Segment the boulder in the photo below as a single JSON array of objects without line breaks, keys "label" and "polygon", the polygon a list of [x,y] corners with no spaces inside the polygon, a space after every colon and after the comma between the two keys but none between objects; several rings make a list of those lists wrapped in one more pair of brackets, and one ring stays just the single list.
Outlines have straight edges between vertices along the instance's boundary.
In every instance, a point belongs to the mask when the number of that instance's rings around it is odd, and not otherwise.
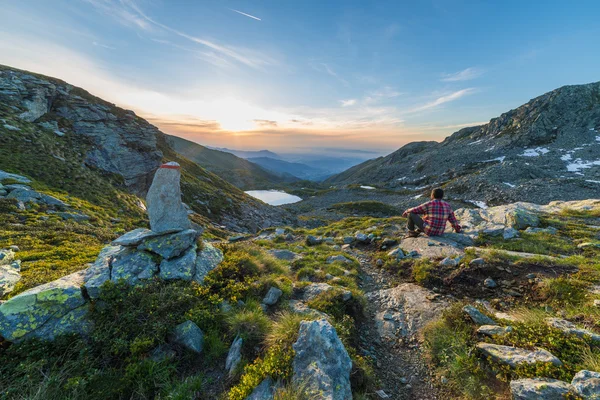
[{"label": "boulder", "polygon": [[[519,237],[519,231],[511,227],[503,230],[503,239],[506,240],[507,240]],[[530,228],[529,228],[527,229],[532,229]]]},{"label": "boulder", "polygon": [[370,242],[370,238],[366,234],[359,232],[358,231],[355,235],[355,237],[356,241],[364,243],[366,243]]},{"label": "boulder", "polygon": [[600,399],[600,372],[596,372],[587,370],[582,370],[577,373],[573,378],[571,384],[574,388],[577,393],[585,399],[592,399],[596,400]]},{"label": "boulder", "polygon": [[144,239],[138,246],[138,250],[146,250],[159,255],[166,259],[170,259],[178,257],[189,249],[195,242],[198,236],[198,232],[192,229],[188,229],[183,231]]},{"label": "boulder", "polygon": [[573,387],[569,384],[565,382],[553,379],[543,378],[535,378],[531,379],[520,379],[511,381],[510,384],[511,393],[514,400],[563,400],[568,397],[569,393],[572,397],[574,393]]},{"label": "boulder", "polygon": [[499,345],[487,343],[478,343],[475,347],[485,355],[491,357],[494,361],[514,367],[521,364],[547,363],[551,363],[557,366],[561,366],[562,362],[556,357],[546,350],[542,349],[530,350],[509,346]]},{"label": "boulder", "polygon": [[376,327],[380,337],[395,341],[399,337],[411,337],[419,334],[422,328],[428,323],[438,318],[448,305],[446,301],[435,295],[432,291],[417,285],[409,283],[404,283],[394,288],[381,290],[368,293],[367,297],[368,303],[377,305],[375,316]]},{"label": "boulder", "polygon": [[154,237],[160,235],[160,233],[157,233],[145,228],[138,228],[133,230],[126,233],[113,241],[111,245],[118,246],[131,246],[135,247],[139,245],[146,239]]},{"label": "boulder", "polygon": [[85,299],[81,290],[84,277],[84,270],[72,274],[51,282],[35,287],[12,298],[0,305],[0,335],[10,341],[18,341],[26,338],[37,337],[47,340],[52,340],[57,334],[86,331],[89,327],[85,319],[86,308]]},{"label": "boulder", "polygon": [[288,303],[291,311],[298,314],[311,315],[316,316],[320,318],[325,318],[329,317],[326,314],[308,307],[300,301],[296,300],[289,300]]},{"label": "boulder", "polygon": [[269,306],[274,305],[276,304],[283,293],[279,288],[275,287],[270,287],[268,292],[264,298],[262,302],[264,304]]},{"label": "boulder", "polygon": [[20,260],[15,260],[8,264],[0,265],[0,297],[13,291],[15,286],[19,282],[21,278],[20,271],[21,264]]},{"label": "boulder", "polygon": [[445,258],[439,262],[439,266],[450,267],[455,267],[459,264],[458,263],[457,259],[456,259],[448,257]]},{"label": "boulder", "polygon": [[343,300],[346,301],[352,299],[352,294],[349,290],[341,289],[332,286],[326,283],[312,283],[304,288],[303,293],[302,299],[305,301],[310,301],[312,300],[322,293],[332,291],[341,291]]},{"label": "boulder", "polygon": [[160,265],[159,277],[164,280],[177,280],[175,279],[190,281],[193,279],[195,273],[197,257],[197,246],[194,244],[182,255],[176,258],[167,259],[163,259]]},{"label": "boulder", "polygon": [[574,324],[566,320],[558,318],[548,318],[544,321],[546,321],[547,325],[556,329],[560,330],[566,334],[573,335],[580,337],[588,337],[594,342],[600,343],[600,334],[591,331],[583,328],[579,328]]},{"label": "boulder", "polygon": [[306,244],[310,246],[319,245],[323,243],[323,239],[319,237],[319,238],[316,237],[312,235],[308,235],[306,238]]},{"label": "boulder", "polygon": [[193,279],[200,284],[203,283],[205,276],[222,262],[223,258],[223,254],[222,251],[207,242],[204,242],[202,250],[198,254],[196,259],[196,263],[195,274]]},{"label": "boulder", "polygon": [[8,265],[14,261],[14,259],[15,255],[13,250],[11,249],[1,249],[0,252],[0,266],[3,265]]},{"label": "boulder", "polygon": [[100,287],[107,281],[111,280],[111,264],[115,255],[122,251],[123,247],[119,246],[105,246],[100,252],[94,263],[87,268],[84,273],[84,286],[89,297],[96,300],[100,295]]},{"label": "boulder", "polygon": [[158,273],[159,269],[158,264],[150,253],[144,251],[140,251],[127,247],[123,247],[115,254],[111,264],[111,280],[115,282],[123,280],[132,285],[138,284],[140,281],[150,279]]},{"label": "boulder", "polygon": [[[425,258],[430,259],[442,259],[447,257],[454,258],[464,255],[463,247],[464,246],[452,240],[444,236],[434,237],[429,238],[425,237],[407,238],[402,239],[400,246],[405,254],[409,254],[413,251]],[[431,246],[429,242],[436,244]]]},{"label": "boulder", "polygon": [[273,380],[269,377],[267,377],[259,384],[245,400],[273,400],[275,391],[274,384]]},{"label": "boulder", "polygon": [[6,172],[2,170],[0,170],[0,182],[4,181],[5,180],[11,180],[26,184],[31,182],[31,180],[23,176],[11,173]]},{"label": "boulder", "polygon": [[299,257],[298,254],[295,253],[289,250],[271,250],[270,253],[276,258],[281,260],[292,261]]},{"label": "boulder", "polygon": [[508,333],[512,332],[512,327],[508,326],[507,327],[503,327],[496,325],[482,325],[477,329],[477,333],[478,333],[489,336],[502,336],[507,334]]},{"label": "boulder", "polygon": [[180,181],[181,172],[179,164],[174,162],[170,162],[160,166],[155,175],[151,186],[148,192],[146,199],[151,230],[155,232],[169,232],[175,229],[187,230],[191,228],[191,224],[186,210],[181,200]]},{"label": "boulder", "polygon": [[301,321],[298,338],[293,347],[295,354],[292,364],[293,370],[292,381],[304,386],[308,396],[316,396],[320,399],[327,400],[352,400],[352,393],[350,383],[350,373],[352,366],[352,362],[334,327],[325,319],[313,321]]},{"label": "boulder", "polygon": [[342,255],[338,255],[334,256],[330,256],[326,259],[326,263],[329,264],[336,262],[347,263],[352,263],[352,261]]},{"label": "boulder", "polygon": [[476,308],[470,305],[463,306],[463,311],[468,315],[475,324],[480,325],[497,325],[497,323],[487,316],[480,311]]},{"label": "boulder", "polygon": [[542,233],[554,235],[558,233],[558,229],[554,227],[540,228],[535,228],[529,227],[524,231],[527,233],[533,234],[538,233]]},{"label": "boulder", "polygon": [[241,352],[243,341],[241,337],[237,336],[234,340],[230,348],[226,359],[226,363],[225,368],[228,372],[231,377],[234,373],[236,368],[241,361]]},{"label": "boulder", "polygon": [[489,277],[484,280],[484,286],[487,288],[495,288],[498,286],[496,282],[490,277]]},{"label": "boulder", "polygon": [[200,328],[196,324],[189,320],[176,326],[170,339],[175,343],[185,348],[198,354],[202,353],[204,342],[204,334]]}]

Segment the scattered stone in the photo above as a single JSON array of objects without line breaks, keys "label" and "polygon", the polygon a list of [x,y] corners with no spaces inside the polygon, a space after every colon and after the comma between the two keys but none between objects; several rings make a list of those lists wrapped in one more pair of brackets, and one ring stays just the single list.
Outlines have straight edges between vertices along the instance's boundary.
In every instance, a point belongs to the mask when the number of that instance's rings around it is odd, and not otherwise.
[{"label": "scattered stone", "polygon": [[600,342],[600,334],[597,334],[587,329],[579,328],[574,324],[566,320],[558,318],[547,318],[546,321],[547,325],[563,332],[566,334],[573,335],[580,337],[589,337],[592,341],[596,342]]},{"label": "scattered stone", "polygon": [[283,228],[276,228],[275,231],[275,235],[280,236],[285,234],[285,229]]},{"label": "scattered stone", "polygon": [[502,336],[507,334],[508,333],[512,332],[512,327],[508,326],[507,327],[503,327],[496,325],[482,325],[477,329],[477,333],[478,333],[489,336]]},{"label": "scattered stone", "polygon": [[338,262],[350,264],[352,263],[352,261],[342,255],[337,255],[335,256],[329,256],[326,260],[326,264],[330,264],[336,262]]},{"label": "scattered stone", "polygon": [[513,228],[507,228],[503,230],[503,238],[504,240],[508,240],[519,237],[519,231]]},{"label": "scattered stone", "polygon": [[495,288],[498,286],[497,283],[491,278],[489,277],[484,280],[484,286],[488,288]]},{"label": "scattered stone", "polygon": [[530,227],[525,230],[526,233],[534,234],[537,233],[542,233],[554,235],[558,233],[558,229],[553,227],[541,228],[536,228]]},{"label": "scattered stone", "polygon": [[354,237],[350,236],[347,236],[343,238],[343,243],[346,244],[352,244],[354,241]]},{"label": "scattered stone", "polygon": [[482,258],[478,258],[474,259],[469,262],[469,266],[473,267],[480,266],[484,265],[485,264],[485,260]]},{"label": "scattered stone", "polygon": [[161,362],[167,360],[173,359],[176,355],[175,351],[168,345],[162,344],[153,349],[150,353],[150,359],[155,362]]},{"label": "scattered stone", "polygon": [[73,220],[78,222],[82,222],[87,221],[91,218],[89,216],[83,213],[76,211],[72,212],[55,212],[54,214],[58,215],[60,217],[64,220]]},{"label": "scattered stone", "polygon": [[290,233],[289,233],[285,236],[285,240],[288,241],[292,241],[294,240],[294,236]]},{"label": "scattered stone", "polygon": [[585,399],[593,399],[597,400],[600,399],[600,373],[592,371],[586,370],[582,370],[577,373],[573,378],[571,384],[574,387],[575,391]]},{"label": "scattered stone", "polygon": [[0,297],[5,295],[13,291],[16,285],[21,279],[20,271],[21,265],[21,260],[16,260],[6,264],[1,263],[4,260],[0,260]]},{"label": "scattered stone", "polygon": [[391,247],[397,244],[399,242],[395,239],[387,238],[383,240],[381,244],[381,248],[384,249]]},{"label": "scattered stone", "polygon": [[159,255],[166,259],[170,259],[178,257],[189,249],[195,242],[198,236],[198,232],[192,229],[188,229],[183,231],[144,239],[138,246],[138,250],[146,250]]},{"label": "scattered stone", "polygon": [[535,378],[531,379],[524,379],[514,380],[510,382],[511,393],[514,400],[564,400],[569,394],[573,395],[574,393],[573,387],[569,384],[565,382],[553,379],[545,378]]},{"label": "scattered stone", "polygon": [[527,274],[526,277],[528,279],[535,279],[536,277],[537,276],[533,273],[529,273],[531,274]]},{"label": "scattered stone", "polygon": [[289,250],[271,250],[270,253],[276,258],[281,260],[292,261],[299,257],[299,255]]},{"label": "scattered stone", "polygon": [[204,334],[200,328],[196,324],[189,320],[176,326],[172,335],[172,341],[177,344],[198,354],[202,353],[204,341]]},{"label": "scattered stone", "polygon": [[196,263],[194,280],[199,283],[202,284],[206,275],[220,264],[223,260],[223,254],[221,250],[215,247],[211,244],[204,241],[202,250],[198,254],[196,259]]},{"label": "scattered stone", "polygon": [[455,259],[454,258],[446,257],[439,263],[440,266],[449,267],[455,267],[458,265],[458,261]]},{"label": "scattered stone", "polygon": [[332,245],[332,249],[336,251],[340,251],[341,250],[341,246],[337,244],[336,243],[333,247]]},{"label": "scattered stone", "polygon": [[380,389],[381,390],[376,390],[375,392],[378,396],[380,398],[391,398],[390,396],[385,393],[385,391]]},{"label": "scattered stone", "polygon": [[181,257],[166,259],[168,258],[163,259],[160,265],[159,277],[164,280],[174,280],[178,279],[187,281],[191,281],[194,276],[197,257],[197,247],[194,243]]},{"label": "scattered stone", "polygon": [[[400,246],[406,255],[415,252],[425,259],[437,259],[450,258],[455,259],[455,258],[464,256],[463,245],[454,240],[465,235],[450,236],[450,234],[444,234],[444,236],[430,237],[405,238],[401,240]],[[428,246],[429,241],[436,243],[436,246]]]},{"label": "scattered stone", "polygon": [[14,261],[15,253],[14,255],[14,250],[10,249],[3,249],[1,250],[0,251],[0,265],[7,265]]},{"label": "scattered stone", "polygon": [[334,327],[325,319],[313,321],[301,321],[298,338],[293,347],[295,354],[293,361],[293,375],[292,379],[295,383],[305,385],[308,396],[316,396],[320,399],[327,400],[352,400],[350,381],[350,372],[352,368],[352,362]]},{"label": "scattered stone", "polygon": [[600,243],[585,242],[585,243],[578,244],[577,246],[579,249],[592,248],[600,248]]},{"label": "scattered stone", "polygon": [[487,316],[480,311],[476,308],[470,305],[463,306],[463,311],[468,315],[475,324],[480,325],[497,325],[497,323]]},{"label": "scattered stone", "polygon": [[261,382],[245,400],[273,400],[274,396],[274,384],[273,380],[269,377],[267,377]]},{"label": "scattered stone", "polygon": [[357,232],[355,235],[355,239],[359,242],[366,243],[370,242],[369,236],[365,234],[360,232]]},{"label": "scattered stone", "polygon": [[376,264],[378,267],[382,267],[384,265],[384,261],[382,259],[378,259],[376,260]]},{"label": "scattered stone", "polygon": [[241,361],[241,351],[243,342],[242,337],[236,336],[230,348],[227,356],[226,361],[225,367],[229,374],[229,377],[233,375],[237,367]]},{"label": "scattered stone", "polygon": [[341,291],[342,295],[342,299],[345,301],[352,299],[352,293],[348,290],[340,289],[332,286],[326,283],[312,283],[303,289],[303,301],[310,301],[322,293],[332,291],[332,290]]},{"label": "scattered stone", "polygon": [[275,305],[283,294],[282,290],[276,287],[270,287],[267,293],[262,302],[264,304],[270,306]]},{"label": "scattered stone", "polygon": [[323,240],[322,238],[318,238],[312,235],[308,235],[306,238],[306,244],[310,246],[313,246],[322,244]]},{"label": "scattered stone", "polygon": [[10,245],[9,248],[9,250],[12,250],[14,252],[19,252],[20,250],[20,248],[16,245]]},{"label": "scattered stone", "polygon": [[288,305],[289,303],[290,310],[295,313],[302,314],[311,315],[315,315],[321,318],[325,318],[329,317],[326,314],[308,307],[303,303],[301,301],[295,300],[289,300]]},{"label": "scattered stone", "polygon": [[169,162],[161,166],[157,171],[147,195],[146,200],[148,208],[148,214],[150,221],[151,230],[158,233],[166,232],[170,232],[175,229],[186,230],[191,228],[191,224],[186,210],[181,201],[180,180],[181,173],[179,164],[175,162]]},{"label": "scattered stone", "polygon": [[600,301],[599,299],[595,299],[593,303],[595,307],[600,307]]},{"label": "scattered stone", "polygon": [[538,362],[545,363],[551,363],[557,366],[561,366],[562,362],[548,351],[543,349],[529,350],[510,346],[506,346],[487,343],[479,343],[475,346],[485,355],[491,357],[494,361],[514,367],[521,364],[533,364]]}]

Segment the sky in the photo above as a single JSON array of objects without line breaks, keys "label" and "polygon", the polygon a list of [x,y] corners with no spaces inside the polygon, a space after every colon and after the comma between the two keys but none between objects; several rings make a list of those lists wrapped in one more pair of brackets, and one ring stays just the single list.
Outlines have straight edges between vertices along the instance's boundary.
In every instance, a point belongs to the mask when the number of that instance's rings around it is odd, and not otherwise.
[{"label": "sky", "polygon": [[276,151],[299,152],[338,149],[390,153],[410,141],[440,140],[463,127],[481,124],[548,91],[564,85],[587,83],[600,80],[600,3],[596,1],[441,1],[273,0],[257,1],[223,0],[0,0],[0,64],[58,77],[122,107],[131,109],[166,132],[206,145],[248,150],[268,149]]}]

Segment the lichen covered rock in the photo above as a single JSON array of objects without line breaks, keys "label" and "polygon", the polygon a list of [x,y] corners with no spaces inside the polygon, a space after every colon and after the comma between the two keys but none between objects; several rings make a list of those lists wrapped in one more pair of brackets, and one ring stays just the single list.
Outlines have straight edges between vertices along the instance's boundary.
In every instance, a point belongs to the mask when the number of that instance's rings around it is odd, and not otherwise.
[{"label": "lichen covered rock", "polygon": [[180,180],[181,176],[179,163],[171,162],[161,166],[156,173],[146,198],[151,230],[158,233],[167,232],[176,229],[186,230],[191,228],[191,225],[187,211],[181,200]]},{"label": "lichen covered rock", "polygon": [[160,265],[159,278],[166,280],[173,280],[178,279],[187,281],[191,281],[194,276],[197,257],[196,249],[197,249],[195,244],[187,250],[182,256],[170,259],[163,259]]},{"label": "lichen covered rock", "polygon": [[219,265],[223,260],[223,255],[222,251],[213,246],[209,243],[205,242],[203,245],[203,249],[199,252],[196,261],[196,268],[194,278],[195,281],[199,283],[203,283],[205,277],[208,273]]},{"label": "lichen covered rock", "polygon": [[568,394],[574,395],[573,387],[565,382],[553,379],[541,378],[535,378],[531,379],[524,379],[514,380],[510,382],[511,392],[514,400],[564,400]]},{"label": "lichen covered rock", "polygon": [[146,250],[159,255],[166,259],[171,259],[179,256],[189,249],[195,242],[198,236],[198,231],[191,229],[187,229],[187,230],[165,235],[155,236],[144,239],[139,245],[137,250]]}]

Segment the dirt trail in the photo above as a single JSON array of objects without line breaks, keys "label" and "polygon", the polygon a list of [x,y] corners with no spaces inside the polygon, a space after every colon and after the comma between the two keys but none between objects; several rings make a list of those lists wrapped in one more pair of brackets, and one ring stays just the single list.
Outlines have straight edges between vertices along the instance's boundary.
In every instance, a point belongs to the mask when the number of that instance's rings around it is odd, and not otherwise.
[{"label": "dirt trail", "polygon": [[[377,330],[375,317],[376,313],[382,311],[381,304],[375,300],[367,303],[366,319],[359,328],[362,354],[373,357],[375,361],[374,366],[376,376],[380,381],[379,388],[389,397],[383,397],[375,393],[370,396],[375,399],[384,398],[397,400],[412,399],[426,400],[441,399],[442,395],[433,383],[436,378],[431,375],[430,371],[423,361],[419,343],[415,340],[399,338],[395,343],[381,338]],[[398,279],[380,268],[374,267],[374,261],[366,253],[353,250],[352,254],[359,260],[361,267],[361,288],[366,294],[392,288],[398,285]]]}]

